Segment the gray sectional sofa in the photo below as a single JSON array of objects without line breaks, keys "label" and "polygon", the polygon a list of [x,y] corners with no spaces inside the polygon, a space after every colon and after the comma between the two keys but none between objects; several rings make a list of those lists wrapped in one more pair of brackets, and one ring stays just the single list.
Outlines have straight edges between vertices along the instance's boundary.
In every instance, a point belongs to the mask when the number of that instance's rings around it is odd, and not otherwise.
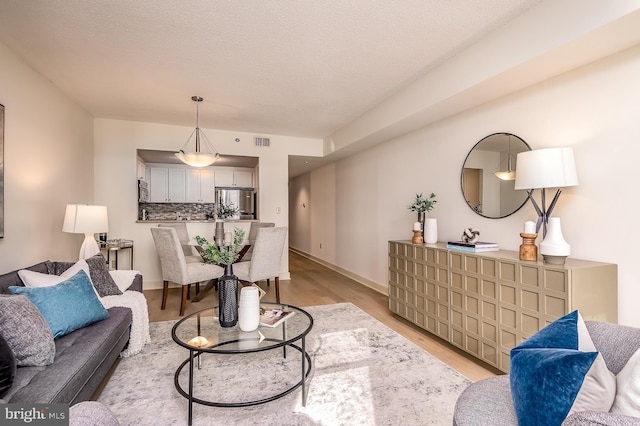
[{"label": "gray sectional sofa", "polygon": [[[127,308],[115,307],[108,309],[108,318],[77,330],[55,340],[55,358],[53,363],[47,366],[27,367],[18,367],[11,387],[0,402],[13,403],[67,403],[73,405],[90,399],[106,376],[121,352],[128,343],[132,317],[131,310]],[[9,293],[8,286],[23,286],[16,270],[0,276],[0,294]],[[47,274],[51,274],[56,268],[55,262],[46,261],[24,269]],[[128,290],[142,291],[142,276],[137,274]]]}]

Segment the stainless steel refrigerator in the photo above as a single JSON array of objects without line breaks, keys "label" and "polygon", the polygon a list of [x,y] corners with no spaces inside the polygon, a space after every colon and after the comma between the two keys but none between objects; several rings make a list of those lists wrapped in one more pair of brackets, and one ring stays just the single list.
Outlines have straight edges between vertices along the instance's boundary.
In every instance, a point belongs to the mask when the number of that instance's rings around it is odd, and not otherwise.
[{"label": "stainless steel refrigerator", "polygon": [[215,187],[215,199],[217,206],[221,202],[225,202],[225,205],[232,204],[239,209],[239,215],[234,219],[247,220],[251,220],[256,219],[255,205],[256,198],[254,188],[233,188]]}]

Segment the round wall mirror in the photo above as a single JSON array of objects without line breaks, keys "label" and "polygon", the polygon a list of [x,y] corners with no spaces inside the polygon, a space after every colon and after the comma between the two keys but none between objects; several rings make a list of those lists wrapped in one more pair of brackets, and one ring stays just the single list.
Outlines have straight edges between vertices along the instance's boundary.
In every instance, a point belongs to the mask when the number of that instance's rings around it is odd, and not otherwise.
[{"label": "round wall mirror", "polygon": [[483,217],[492,218],[501,218],[509,216],[519,210],[527,202],[527,192],[514,190],[517,168],[516,159],[518,153],[531,150],[530,146],[523,140],[517,136],[509,133],[495,133],[482,139],[471,149],[464,162],[461,175],[461,187],[464,199],[472,210]]}]

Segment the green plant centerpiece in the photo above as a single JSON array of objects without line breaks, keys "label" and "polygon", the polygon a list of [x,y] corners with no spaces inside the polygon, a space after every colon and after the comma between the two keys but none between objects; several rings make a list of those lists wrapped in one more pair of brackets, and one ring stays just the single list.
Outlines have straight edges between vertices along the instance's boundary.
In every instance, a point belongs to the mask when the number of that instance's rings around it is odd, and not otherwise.
[{"label": "green plant centerpiece", "polygon": [[195,237],[196,242],[202,247],[201,255],[205,263],[221,265],[227,266],[232,264],[236,261],[243,246],[242,242],[243,242],[245,231],[238,228],[234,228],[233,235],[233,240],[229,245],[223,244],[219,246],[217,244],[208,242],[205,238],[198,236]]},{"label": "green plant centerpiece", "polygon": [[216,205],[216,214],[217,218],[223,220],[227,219],[231,219],[239,213],[239,208],[232,203],[227,204],[222,201]]},{"label": "green plant centerpiece", "polygon": [[238,278],[233,274],[232,265],[238,258],[241,250],[244,236],[244,231],[234,227],[233,240],[222,244],[210,243],[204,238],[200,236],[195,237],[196,241],[202,248],[201,255],[205,262],[224,266],[224,273],[218,280],[218,319],[221,327],[232,327],[236,325],[238,321]]},{"label": "green plant centerpiece", "polygon": [[422,213],[430,212],[435,206],[438,200],[435,200],[436,194],[433,193],[432,192],[428,198],[424,198],[422,193],[416,195],[415,200],[407,208],[411,211]]}]

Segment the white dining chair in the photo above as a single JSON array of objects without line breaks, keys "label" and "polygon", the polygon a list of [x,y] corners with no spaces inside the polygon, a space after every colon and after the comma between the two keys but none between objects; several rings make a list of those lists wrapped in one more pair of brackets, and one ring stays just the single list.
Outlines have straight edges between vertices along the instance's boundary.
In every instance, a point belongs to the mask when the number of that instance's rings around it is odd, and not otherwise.
[{"label": "white dining chair", "polygon": [[180,316],[183,316],[186,306],[186,302],[189,296],[189,292],[190,284],[216,279],[223,275],[224,270],[219,266],[200,262],[198,263],[186,263],[184,252],[178,238],[176,230],[172,227],[160,227],[156,228],[150,228],[160,260],[163,282],[163,289],[161,309],[165,310],[169,283],[171,282],[182,285],[182,294],[180,310]]},{"label": "white dining chair", "polygon": [[183,251],[185,255],[185,259],[187,263],[202,263],[204,262],[202,258],[198,253],[194,253],[195,240],[192,241],[189,235],[186,223],[180,222],[175,223],[162,223],[157,226],[160,227],[170,227],[175,229]]},{"label": "white dining chair", "polygon": [[276,302],[280,304],[279,276],[281,268],[281,262],[285,247],[287,231],[287,227],[275,227],[271,228],[260,228],[257,233],[256,239],[252,256],[250,261],[237,262],[233,266],[233,271],[239,280],[252,284],[262,280],[267,280],[274,278],[275,282],[276,296]]}]

